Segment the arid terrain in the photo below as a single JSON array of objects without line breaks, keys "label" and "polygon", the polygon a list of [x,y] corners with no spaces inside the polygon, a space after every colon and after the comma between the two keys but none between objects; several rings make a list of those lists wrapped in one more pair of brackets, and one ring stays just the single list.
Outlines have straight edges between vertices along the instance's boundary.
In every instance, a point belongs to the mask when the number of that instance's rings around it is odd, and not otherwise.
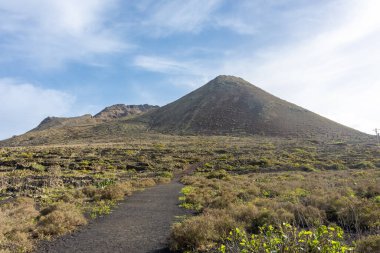
[{"label": "arid terrain", "polygon": [[379,252],[380,244],[380,149],[374,137],[341,125],[269,94],[239,78],[220,76],[194,92],[164,107],[115,105],[107,108],[95,116],[88,115],[72,118],[47,118],[36,128],[22,135],[0,142],[0,252],[247,252]]}]

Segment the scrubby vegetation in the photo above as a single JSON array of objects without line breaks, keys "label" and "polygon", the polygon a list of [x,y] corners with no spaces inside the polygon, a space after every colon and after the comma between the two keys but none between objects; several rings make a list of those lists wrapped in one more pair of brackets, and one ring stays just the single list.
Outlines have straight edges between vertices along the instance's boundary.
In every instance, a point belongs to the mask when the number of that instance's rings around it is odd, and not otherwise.
[{"label": "scrubby vegetation", "polygon": [[48,240],[75,230],[79,226],[86,224],[89,219],[108,214],[117,206],[117,202],[136,191],[153,186],[158,183],[168,183],[173,176],[172,159],[164,155],[160,157],[154,157],[160,153],[154,149],[128,149],[118,146],[102,148],[94,146],[46,147],[8,148],[0,149],[0,252],[31,252],[39,239]]},{"label": "scrubby vegetation", "polygon": [[[144,136],[128,141],[128,143],[10,148],[0,148],[0,252],[31,252],[37,240],[50,239],[69,232],[86,223],[89,219],[108,214],[116,207],[118,202],[135,191],[161,183],[168,183],[173,176],[180,177],[185,185],[182,191],[181,206],[193,210],[195,215],[172,226],[171,248],[180,251],[201,252],[214,251],[237,252],[252,252],[251,247],[261,247],[269,241],[281,240],[292,235],[292,244],[281,241],[270,249],[274,251],[279,244],[283,247],[315,247],[306,241],[317,236],[322,248],[333,243],[342,251],[356,248],[358,252],[375,252],[379,249],[380,203],[379,175],[380,152],[377,146],[366,143],[341,141],[333,142],[310,140],[293,140],[259,137],[201,137],[157,135],[153,138]],[[328,240],[317,231],[324,228],[328,231]],[[247,246],[241,245],[242,240],[247,242]],[[305,243],[300,233],[307,237]],[[273,236],[267,236],[269,229]],[[297,252],[294,248],[287,252]]]},{"label": "scrubby vegetation", "polygon": [[[196,215],[173,226],[171,248],[177,251],[201,252],[353,252],[356,247],[356,252],[380,252],[379,242],[380,222],[380,204],[378,198],[380,191],[380,173],[378,164],[379,150],[375,147],[365,147],[361,150],[351,144],[340,145],[330,144],[313,144],[302,147],[298,144],[286,142],[279,145],[266,144],[254,154],[246,153],[245,149],[237,148],[234,155],[226,151],[209,158],[200,164],[193,175],[183,177],[182,181],[186,186],[182,189],[181,206],[195,211]],[[327,232],[322,234],[321,229]]]},{"label": "scrubby vegetation", "polygon": [[[354,171],[295,172],[267,173],[257,173],[241,175],[224,175],[224,172],[203,172],[193,176],[185,176],[182,181],[187,185],[183,190],[182,206],[193,209],[200,214],[174,226],[172,234],[173,241],[172,247],[177,250],[189,250],[206,251],[217,247],[228,239],[230,232],[237,228],[256,237],[256,244],[264,244],[268,238],[261,237],[263,226],[281,227],[284,222],[291,224],[300,231],[303,229],[316,230],[321,226],[337,226],[345,232],[347,241],[355,240],[365,236],[378,234],[380,230],[380,210],[376,198],[380,193],[380,186],[379,181],[380,171],[376,170]],[[288,252],[303,252],[298,249],[292,248]],[[280,245],[284,244],[279,240]]]},{"label": "scrubby vegetation", "polygon": [[231,231],[224,244],[220,246],[219,250],[221,253],[230,252],[291,252],[293,253],[308,252],[342,253],[354,250],[352,249],[354,248],[346,246],[343,240],[343,232],[341,228],[336,226],[320,226],[313,230],[299,230],[287,223],[284,223],[277,228],[276,228],[271,225],[260,227],[260,230],[258,234],[252,234],[251,236],[247,236],[246,232],[237,228],[233,231]]}]

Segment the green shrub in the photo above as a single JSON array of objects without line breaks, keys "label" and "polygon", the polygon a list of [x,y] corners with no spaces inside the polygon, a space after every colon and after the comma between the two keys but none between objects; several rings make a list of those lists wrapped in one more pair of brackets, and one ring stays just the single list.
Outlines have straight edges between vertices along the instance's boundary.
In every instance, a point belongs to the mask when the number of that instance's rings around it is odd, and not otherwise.
[{"label": "green shrub", "polygon": [[163,172],[159,172],[157,175],[157,176],[165,178],[171,178],[169,179],[173,178],[173,173],[168,171],[161,171]]},{"label": "green shrub", "polygon": [[362,161],[360,162],[355,164],[353,167],[357,169],[373,169],[377,167],[370,161]]},{"label": "green shrub", "polygon": [[231,232],[225,241],[218,250],[222,253],[231,252],[256,252],[260,253],[275,252],[299,253],[303,252],[318,253],[316,252],[331,253],[339,253],[352,252],[353,248],[346,245],[343,240],[343,230],[336,226],[331,226],[327,227],[323,225],[314,230],[299,230],[289,224],[285,223],[277,228],[270,225],[261,227],[258,234],[247,235],[245,231],[237,228]]},{"label": "green shrub", "polygon": [[333,163],[327,166],[327,169],[332,170],[342,170],[346,169],[346,166],[341,163],[336,163],[338,162],[334,163]]},{"label": "green shrub", "polygon": [[96,183],[96,187],[99,188],[103,189],[104,188],[111,185],[115,184],[115,180],[111,179],[105,179],[101,181]]},{"label": "green shrub", "polygon": [[210,169],[214,167],[214,165],[210,163],[205,163],[204,166],[205,168]]},{"label": "green shrub", "polygon": [[209,173],[208,174],[206,177],[208,179],[214,179],[212,178],[219,179],[225,179],[229,178],[229,173],[222,169],[220,170],[215,170]]},{"label": "green shrub", "polygon": [[90,211],[90,217],[93,219],[97,218],[95,217],[106,215],[111,213],[111,211],[112,207],[116,204],[115,203],[114,201],[105,200],[107,201],[102,200],[100,201],[98,201],[95,206],[92,207]]},{"label": "green shrub", "polygon": [[31,165],[31,169],[37,172],[44,172],[45,170],[45,166],[42,165],[37,163],[32,163]]}]

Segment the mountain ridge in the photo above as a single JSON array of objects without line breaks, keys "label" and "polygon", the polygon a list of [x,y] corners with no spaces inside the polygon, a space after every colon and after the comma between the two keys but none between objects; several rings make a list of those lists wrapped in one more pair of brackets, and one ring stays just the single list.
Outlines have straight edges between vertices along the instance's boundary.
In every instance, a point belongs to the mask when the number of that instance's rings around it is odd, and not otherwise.
[{"label": "mountain ridge", "polygon": [[117,119],[131,116],[135,116],[149,111],[155,109],[159,108],[159,106],[146,104],[136,105],[115,104],[105,108],[93,116],[90,114],[86,114],[81,116],[71,117],[61,117],[49,116],[42,120],[38,126],[30,131],[44,130],[50,128],[56,127],[73,126],[77,126],[89,124],[99,123],[104,121]]},{"label": "mountain ridge", "polygon": [[115,104],[105,108],[101,111],[93,116],[94,118],[105,119],[112,119],[124,117],[134,115],[140,114],[151,110],[154,109],[159,108],[159,106],[150,105],[146,104],[136,105]]},{"label": "mountain ridge", "polygon": [[220,75],[199,88],[180,98],[162,107],[147,105],[130,105],[116,104],[105,108],[94,116],[88,114],[77,117],[67,118],[49,117],[45,119],[35,128],[22,135],[0,142],[1,146],[12,145],[41,145],[54,143],[91,142],[98,140],[115,140],[148,133],[159,133],[177,135],[230,135],[243,136],[256,135],[295,138],[326,138],[330,139],[353,138],[367,138],[369,135],[345,126],[328,119],[299,106],[279,98],[255,86],[241,78],[232,76]]}]

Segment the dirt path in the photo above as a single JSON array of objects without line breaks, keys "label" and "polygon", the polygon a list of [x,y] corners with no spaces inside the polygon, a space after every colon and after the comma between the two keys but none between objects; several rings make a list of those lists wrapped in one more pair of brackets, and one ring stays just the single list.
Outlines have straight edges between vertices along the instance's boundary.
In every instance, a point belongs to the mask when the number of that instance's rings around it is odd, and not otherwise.
[{"label": "dirt path", "polygon": [[89,252],[93,253],[102,252],[127,252],[125,253],[169,252],[167,248],[167,243],[171,225],[175,221],[175,217],[183,215],[189,212],[178,207],[178,199],[182,185],[175,180],[173,182],[156,186],[148,189],[142,192],[135,193],[123,202],[109,215],[97,219],[73,234],[64,236],[52,242],[42,242],[36,252]]}]

